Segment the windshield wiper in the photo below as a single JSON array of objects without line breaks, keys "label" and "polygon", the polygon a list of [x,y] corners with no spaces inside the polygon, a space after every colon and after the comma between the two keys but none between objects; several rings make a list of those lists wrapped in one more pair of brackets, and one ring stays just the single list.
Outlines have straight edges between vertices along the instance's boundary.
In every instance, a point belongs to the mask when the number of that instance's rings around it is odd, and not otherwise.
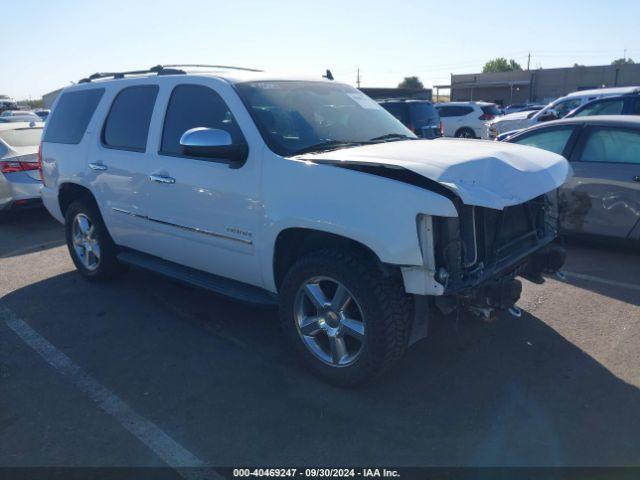
[{"label": "windshield wiper", "polygon": [[300,155],[300,154],[316,152],[327,151],[333,149],[337,149],[342,147],[357,146],[366,144],[371,142],[362,142],[339,140],[329,140],[327,141],[318,143],[301,149],[296,151],[294,155]]},{"label": "windshield wiper", "polygon": [[415,140],[416,138],[404,134],[394,133],[391,133],[383,135],[370,139],[371,142],[382,141],[399,140],[403,140],[408,139]]}]

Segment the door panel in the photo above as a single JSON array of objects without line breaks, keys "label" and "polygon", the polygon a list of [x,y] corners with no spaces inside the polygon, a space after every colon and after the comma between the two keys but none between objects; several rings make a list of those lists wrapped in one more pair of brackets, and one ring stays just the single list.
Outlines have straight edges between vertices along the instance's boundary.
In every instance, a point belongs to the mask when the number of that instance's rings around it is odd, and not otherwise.
[{"label": "door panel", "polygon": [[93,179],[95,193],[108,229],[117,244],[141,250],[148,242],[148,233],[145,220],[146,214],[144,191],[150,159],[146,153],[149,127],[159,89],[157,85],[149,84],[123,88],[115,96],[100,131],[96,135],[96,140],[90,156],[91,161],[88,165],[88,176]]},{"label": "door panel", "polygon": [[640,218],[640,182],[634,180],[640,173],[640,132],[612,127],[590,127],[585,131],[585,135],[577,149],[576,157],[571,163],[575,174],[561,189],[560,205],[563,212],[561,219],[563,228],[572,232],[593,234],[625,238],[629,235]]},{"label": "door panel", "polygon": [[148,247],[148,252],[174,262],[211,273],[259,286],[263,284],[254,246],[259,242],[259,227],[262,216],[262,207],[259,197],[259,172],[261,152],[250,147],[247,160],[241,168],[231,168],[228,162],[217,159],[199,159],[181,155],[178,138],[187,130],[198,127],[216,128],[228,131],[236,144],[245,141],[235,119],[222,96],[209,86],[189,84],[176,86],[169,97],[160,140],[160,151],[152,154],[152,165],[144,188],[150,229],[155,237]]},{"label": "door panel", "polygon": [[[94,161],[90,167],[88,175],[95,177],[93,191],[97,198],[98,203],[102,208],[102,214],[108,229],[117,244],[136,249],[143,249],[147,241],[146,223],[145,219],[146,213],[144,191],[147,181],[147,176],[146,172],[150,165],[144,154],[105,148],[97,145],[91,157]],[[97,167],[105,169],[94,169]]]}]

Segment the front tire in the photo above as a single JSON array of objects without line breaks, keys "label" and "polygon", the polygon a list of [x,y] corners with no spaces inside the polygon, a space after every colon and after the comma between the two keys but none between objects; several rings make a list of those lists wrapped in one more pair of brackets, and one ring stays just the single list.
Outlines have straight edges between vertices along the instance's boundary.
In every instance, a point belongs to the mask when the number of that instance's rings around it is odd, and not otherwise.
[{"label": "front tire", "polygon": [[331,383],[342,386],[353,386],[367,381],[388,369],[400,359],[406,350],[410,325],[411,305],[410,297],[405,292],[399,279],[385,274],[377,264],[367,257],[356,253],[331,250],[322,250],[308,255],[295,263],[288,271],[280,287],[281,309],[281,322],[289,346],[309,369]]},{"label": "front tire", "polygon": [[84,278],[94,281],[104,281],[113,278],[122,271],[122,267],[117,258],[117,248],[107,230],[105,226],[98,208],[94,202],[87,200],[72,203],[68,208],[65,215],[65,231],[67,244],[70,255],[78,271]]}]

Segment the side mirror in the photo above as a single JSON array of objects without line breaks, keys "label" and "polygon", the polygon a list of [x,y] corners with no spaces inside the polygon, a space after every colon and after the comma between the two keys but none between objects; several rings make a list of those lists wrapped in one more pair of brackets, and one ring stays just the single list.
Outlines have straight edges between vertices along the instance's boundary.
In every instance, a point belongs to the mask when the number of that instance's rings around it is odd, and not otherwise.
[{"label": "side mirror", "polygon": [[247,157],[248,149],[245,144],[234,144],[230,134],[224,130],[201,127],[197,127],[187,131],[181,136],[180,141],[181,150],[184,155],[205,158],[221,159],[229,161],[231,166],[237,168],[243,165]]}]

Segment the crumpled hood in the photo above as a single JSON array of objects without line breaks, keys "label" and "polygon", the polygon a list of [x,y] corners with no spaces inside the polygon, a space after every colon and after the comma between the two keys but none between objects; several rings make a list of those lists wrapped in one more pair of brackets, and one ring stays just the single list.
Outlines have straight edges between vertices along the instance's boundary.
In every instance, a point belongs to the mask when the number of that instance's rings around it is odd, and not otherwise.
[{"label": "crumpled hood", "polygon": [[561,156],[541,149],[502,142],[458,139],[438,139],[434,140],[413,140],[390,142],[343,149],[316,154],[306,154],[295,158],[320,163],[335,163],[375,165],[393,168],[404,168],[441,184],[456,193],[465,204],[498,209],[522,203],[557,188],[564,183],[570,173],[569,163]]}]

